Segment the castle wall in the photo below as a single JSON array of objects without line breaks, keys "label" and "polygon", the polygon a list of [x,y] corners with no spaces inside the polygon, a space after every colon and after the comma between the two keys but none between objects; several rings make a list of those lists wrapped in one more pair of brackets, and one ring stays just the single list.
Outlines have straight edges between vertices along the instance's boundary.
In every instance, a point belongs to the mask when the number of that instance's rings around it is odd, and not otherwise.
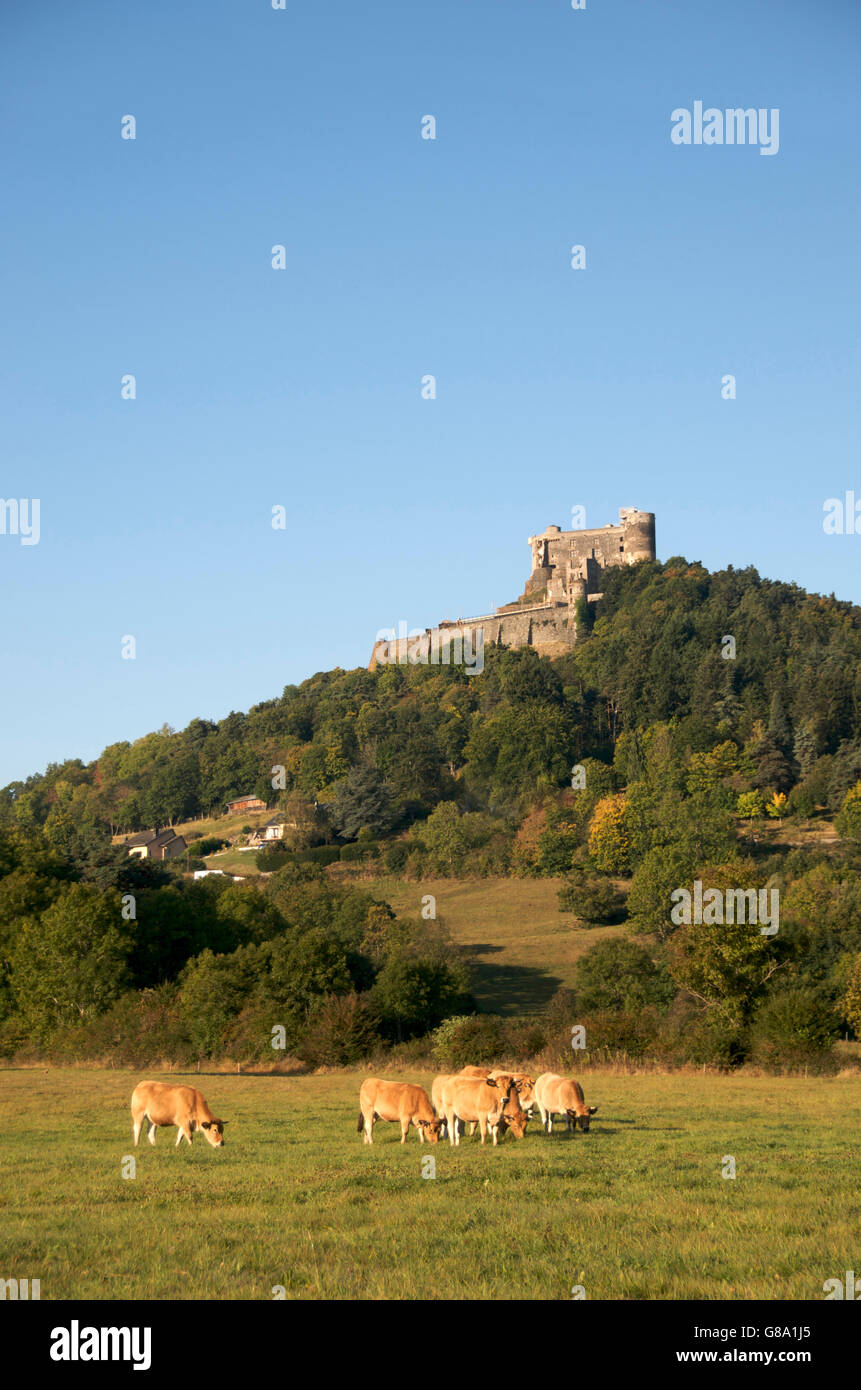
[{"label": "castle wall", "polygon": [[543,655],[562,655],[576,644],[576,602],[600,598],[601,576],[605,569],[655,559],[655,516],[635,509],[620,509],[620,525],[596,529],[563,532],[556,525],[529,539],[534,565],[524,593],[544,601],[514,605],[491,614],[451,623],[408,637],[405,623],[399,635],[392,634],[392,640],[375,643],[368,669],[387,664],[461,665],[471,674],[483,670],[483,648],[492,642],[513,648],[532,646]]}]

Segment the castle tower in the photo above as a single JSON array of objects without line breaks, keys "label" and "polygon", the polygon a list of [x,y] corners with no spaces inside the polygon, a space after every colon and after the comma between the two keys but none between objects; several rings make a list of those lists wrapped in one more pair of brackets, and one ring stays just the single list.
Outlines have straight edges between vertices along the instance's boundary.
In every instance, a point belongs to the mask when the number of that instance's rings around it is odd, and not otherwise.
[{"label": "castle tower", "polygon": [[640,511],[635,508],[619,508],[620,524],[624,534],[624,554],[626,563],[632,564],[642,560],[654,561],[656,557],[655,536],[655,514]]}]

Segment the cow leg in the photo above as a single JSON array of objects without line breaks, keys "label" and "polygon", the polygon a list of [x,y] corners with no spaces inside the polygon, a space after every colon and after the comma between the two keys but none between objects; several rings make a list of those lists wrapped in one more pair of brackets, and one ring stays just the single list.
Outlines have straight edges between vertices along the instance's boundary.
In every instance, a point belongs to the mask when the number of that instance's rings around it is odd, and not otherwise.
[{"label": "cow leg", "polygon": [[410,1123],[409,1119],[401,1120],[401,1125],[402,1137],[401,1142],[403,1145],[406,1141]]},{"label": "cow leg", "polygon": [[373,1132],[374,1116],[372,1112],[370,1115],[365,1115],[364,1120],[364,1143],[373,1144]]},{"label": "cow leg", "polygon": [[143,1117],[133,1118],[133,1127],[134,1145],[137,1146],[143,1122]]},{"label": "cow leg", "polygon": [[484,1144],[485,1142],[487,1131],[487,1117],[482,1115],[479,1120],[479,1125],[481,1136],[481,1143]]},{"label": "cow leg", "polygon": [[553,1114],[549,1110],[547,1113],[547,1133],[552,1135]]},{"label": "cow leg", "polygon": [[476,1122],[472,1121],[469,1125],[469,1134],[471,1138],[474,1134],[476,1129]]},{"label": "cow leg", "polygon": [[147,1136],[151,1145],[155,1145],[157,1127],[148,1115],[143,1118],[145,1118],[148,1128]]}]

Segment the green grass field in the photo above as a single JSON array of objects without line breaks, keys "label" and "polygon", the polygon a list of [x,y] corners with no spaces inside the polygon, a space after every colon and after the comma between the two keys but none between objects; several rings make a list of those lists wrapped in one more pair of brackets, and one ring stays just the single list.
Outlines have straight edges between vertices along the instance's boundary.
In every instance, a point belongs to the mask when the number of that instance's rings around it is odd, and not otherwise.
[{"label": "green grass field", "polygon": [[[589,1136],[544,1135],[537,1120],[521,1143],[506,1138],[496,1150],[465,1137],[459,1149],[399,1142],[398,1126],[378,1124],[373,1148],[356,1133],[360,1073],[302,1077],[207,1075],[169,1078],[197,1084],[228,1125],[226,1149],[214,1152],[199,1135],[191,1147],[173,1148],[175,1130],[160,1130],[156,1146],[132,1147],[128,1102],[138,1074],[110,1071],[4,1070],[0,1080],[0,1277],[40,1278],[42,1298],[269,1299],[280,1284],[289,1298],[385,1298],[568,1299],[578,1283],[590,1299],[821,1299],[824,1280],[861,1268],[861,1199],[857,1181],[861,1078],[795,1079],[702,1075],[582,1075],[588,1101],[600,1105]],[[720,1176],[725,1154],[737,1160],[735,1180]],[[122,1177],[124,1155],[138,1160],[135,1178]],[[436,1160],[436,1178],[422,1178],[422,1159]],[[404,1077],[430,1085],[430,1075]]]}]

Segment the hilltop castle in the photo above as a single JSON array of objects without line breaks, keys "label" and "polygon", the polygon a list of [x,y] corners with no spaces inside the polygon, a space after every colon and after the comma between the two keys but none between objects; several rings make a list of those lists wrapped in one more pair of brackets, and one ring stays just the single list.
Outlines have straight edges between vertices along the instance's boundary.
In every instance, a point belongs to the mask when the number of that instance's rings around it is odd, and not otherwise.
[{"label": "hilltop castle", "polygon": [[422,633],[407,633],[405,625],[375,643],[368,669],[374,670],[378,664],[421,662],[448,664],[453,660],[459,663],[464,649],[474,653],[490,641],[510,647],[533,646],[542,654],[557,657],[573,647],[577,638],[577,604],[600,599],[601,578],[605,569],[656,559],[654,514],[624,507],[619,512],[619,524],[598,529],[562,531],[559,526],[550,526],[543,532],[529,538],[533,566],[521,598],[486,615],[442,623]]}]

